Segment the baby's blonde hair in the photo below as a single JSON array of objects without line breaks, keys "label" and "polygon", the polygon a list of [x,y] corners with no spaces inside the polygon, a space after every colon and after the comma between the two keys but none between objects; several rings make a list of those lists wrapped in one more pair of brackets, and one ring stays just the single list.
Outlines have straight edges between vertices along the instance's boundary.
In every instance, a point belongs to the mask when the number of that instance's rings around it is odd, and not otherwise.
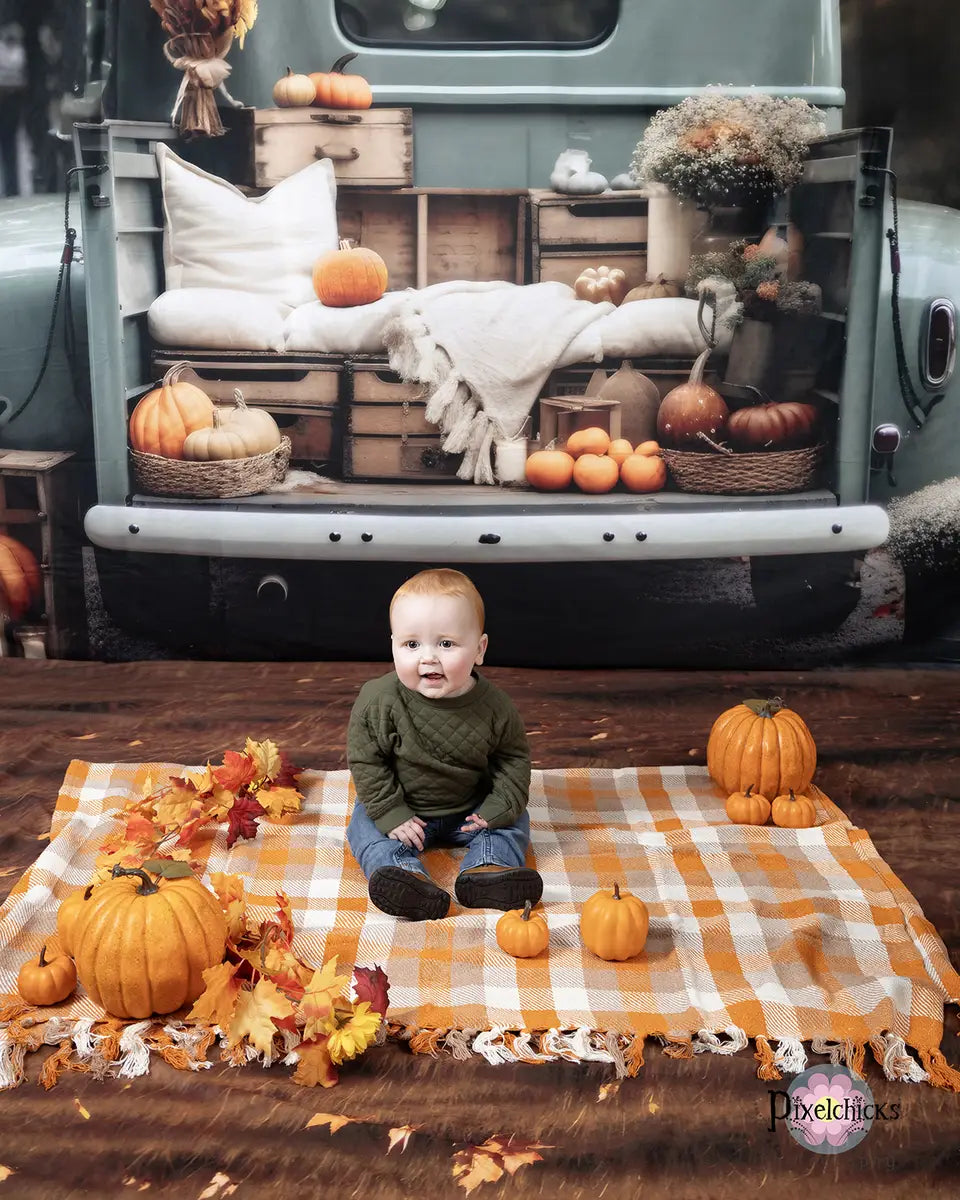
[{"label": "baby's blonde hair", "polygon": [[485,613],[483,600],[473,582],[462,572],[446,568],[437,568],[422,571],[408,579],[397,589],[392,598],[389,611],[391,620],[394,607],[398,600],[406,596],[439,595],[462,597],[472,606],[479,623],[480,632],[484,631]]}]

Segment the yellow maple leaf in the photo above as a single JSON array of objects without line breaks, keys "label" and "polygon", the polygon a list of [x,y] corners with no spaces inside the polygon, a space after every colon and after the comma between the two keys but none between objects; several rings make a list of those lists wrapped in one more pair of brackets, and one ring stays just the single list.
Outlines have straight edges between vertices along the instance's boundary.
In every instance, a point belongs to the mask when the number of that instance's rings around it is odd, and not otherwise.
[{"label": "yellow maple leaf", "polygon": [[333,1027],[333,1003],[340,995],[344,986],[348,981],[348,976],[336,976],[338,956],[334,955],[321,969],[315,971],[306,986],[305,992],[299,1006],[299,1011],[306,1019],[303,1032],[303,1039],[309,1041],[321,1034],[328,1033]]},{"label": "yellow maple leaf", "polygon": [[598,1094],[598,1102],[606,1100],[618,1092],[620,1087],[620,1081],[613,1081],[601,1085]]},{"label": "yellow maple leaf", "polygon": [[236,1006],[230,1024],[228,1034],[228,1046],[235,1046],[245,1035],[259,1051],[265,1054],[270,1052],[277,1029],[273,1019],[281,1019],[292,1015],[294,1011],[293,1005],[270,980],[261,978],[253,990],[242,989],[238,994]]},{"label": "yellow maple leaf", "polygon": [[421,1128],[423,1125],[405,1125],[389,1129],[389,1141],[387,1153],[390,1153],[395,1146],[401,1145],[401,1153],[405,1152],[410,1136]]},{"label": "yellow maple leaf", "polygon": [[175,783],[157,802],[156,806],[157,818],[158,823],[166,829],[181,826],[188,820],[194,807],[197,796],[193,789]]},{"label": "yellow maple leaf", "polygon": [[79,1115],[86,1120],[90,1120],[90,1113],[84,1106],[76,1096],[73,1101],[74,1106]]},{"label": "yellow maple leaf", "polygon": [[255,794],[258,801],[264,809],[270,816],[278,818],[287,812],[296,812],[300,810],[301,795],[295,788],[285,787],[279,788],[273,787],[257,789]]},{"label": "yellow maple leaf", "polygon": [[480,1147],[470,1146],[455,1153],[452,1171],[453,1177],[468,1194],[485,1182],[495,1182],[503,1176],[503,1169],[498,1160],[499,1156],[489,1154]]},{"label": "yellow maple leaf", "polygon": [[110,848],[98,854],[95,860],[96,871],[90,882],[101,882],[110,878],[113,866],[117,864],[126,867],[137,867],[149,856],[149,850],[141,843],[129,843],[125,841],[118,841],[112,843]]},{"label": "yellow maple leaf", "polygon": [[235,978],[238,964],[224,962],[207,969],[201,974],[206,987],[194,1004],[187,1019],[211,1025],[218,1025],[223,1029],[228,1028],[232,1019],[241,987],[240,981]]},{"label": "yellow maple leaf", "polygon": [[257,742],[248,737],[245,746],[245,751],[252,759],[256,766],[256,778],[263,778],[272,779],[280,772],[282,764],[278,747],[270,740]]},{"label": "yellow maple leaf", "polygon": [[308,1128],[318,1126],[329,1126],[330,1132],[334,1133],[348,1124],[353,1123],[363,1123],[363,1119],[353,1118],[337,1114],[321,1113],[316,1113],[308,1121],[304,1128]]},{"label": "yellow maple leaf", "polygon": [[0,1163],[0,1182],[6,1181],[12,1174],[16,1173],[14,1169]]},{"label": "yellow maple leaf", "polygon": [[650,1114],[655,1115],[659,1111],[660,1107],[655,1101],[651,1098],[648,1105],[648,1110]]},{"label": "yellow maple leaf", "polygon": [[[302,1042],[296,1048],[298,1059],[297,1069],[292,1077],[292,1082],[301,1086],[315,1086],[332,1087],[338,1083],[338,1075],[327,1050],[325,1037],[316,1041]],[[321,1124],[322,1122],[314,1119],[308,1124]]]},{"label": "yellow maple leaf", "polygon": [[512,1175],[523,1165],[529,1165],[542,1160],[542,1156],[535,1152],[540,1149],[553,1147],[548,1145],[534,1142],[527,1142],[513,1135],[506,1137],[498,1135],[488,1139],[476,1149],[499,1156],[504,1168]]},{"label": "yellow maple leaf", "polygon": [[305,986],[314,974],[312,969],[304,964],[299,959],[292,951],[271,943],[262,954],[262,960],[258,954],[256,964],[260,968],[262,962],[262,969],[270,976],[279,974],[292,976]]},{"label": "yellow maple leaf", "polygon": [[233,792],[216,782],[211,796],[204,799],[213,819],[219,821],[224,819],[234,803],[235,797]]}]

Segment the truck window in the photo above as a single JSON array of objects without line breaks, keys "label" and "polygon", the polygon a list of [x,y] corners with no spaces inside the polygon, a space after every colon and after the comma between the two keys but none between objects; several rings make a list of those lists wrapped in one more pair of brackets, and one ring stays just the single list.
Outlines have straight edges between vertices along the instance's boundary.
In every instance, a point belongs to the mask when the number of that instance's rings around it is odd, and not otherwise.
[{"label": "truck window", "polygon": [[377,47],[421,47],[486,49],[533,48],[579,49],[600,43],[612,33],[618,20],[620,0],[599,0],[587,5],[572,0],[527,0],[521,5],[491,3],[487,0],[336,0],[336,17],[341,30],[355,44]]}]

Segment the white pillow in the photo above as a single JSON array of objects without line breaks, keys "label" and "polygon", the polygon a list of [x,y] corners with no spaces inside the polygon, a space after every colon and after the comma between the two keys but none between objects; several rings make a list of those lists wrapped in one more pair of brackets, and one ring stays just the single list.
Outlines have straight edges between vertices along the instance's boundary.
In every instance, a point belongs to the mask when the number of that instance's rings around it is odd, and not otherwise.
[{"label": "white pillow", "polygon": [[182,160],[162,141],[156,151],[163,197],[165,283],[168,290],[200,287],[251,292],[296,306],[315,298],[311,277],[315,259],[338,246],[336,210],[336,183],[332,161],[323,158],[289,177],[260,197],[248,197],[233,185]]},{"label": "white pillow", "polygon": [[399,306],[411,294],[406,291],[387,292],[378,300],[368,304],[341,308],[324,306],[318,300],[299,306],[291,312],[285,323],[285,348],[289,352],[342,353],[366,353],[373,354],[384,351],[383,330]]},{"label": "white pillow", "polygon": [[284,321],[291,311],[290,306],[268,297],[224,289],[189,287],[165,292],[155,299],[148,310],[148,330],[153,341],[159,345],[185,348],[284,351]]}]

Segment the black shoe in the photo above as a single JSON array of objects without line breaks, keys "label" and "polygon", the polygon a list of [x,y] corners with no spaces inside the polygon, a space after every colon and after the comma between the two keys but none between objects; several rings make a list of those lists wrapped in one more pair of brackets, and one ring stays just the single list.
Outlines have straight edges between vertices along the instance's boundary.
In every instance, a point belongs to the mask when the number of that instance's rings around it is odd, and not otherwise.
[{"label": "black shoe", "polygon": [[505,911],[523,908],[527,899],[534,906],[542,897],[543,881],[537,870],[525,868],[505,868],[496,870],[470,869],[461,872],[456,879],[455,892],[458,902],[466,907],[499,909]]},{"label": "black shoe", "polygon": [[450,896],[424,875],[398,867],[386,867],[375,870],[369,882],[369,895],[376,907],[388,914],[413,920],[439,919],[446,916],[450,905]]}]

